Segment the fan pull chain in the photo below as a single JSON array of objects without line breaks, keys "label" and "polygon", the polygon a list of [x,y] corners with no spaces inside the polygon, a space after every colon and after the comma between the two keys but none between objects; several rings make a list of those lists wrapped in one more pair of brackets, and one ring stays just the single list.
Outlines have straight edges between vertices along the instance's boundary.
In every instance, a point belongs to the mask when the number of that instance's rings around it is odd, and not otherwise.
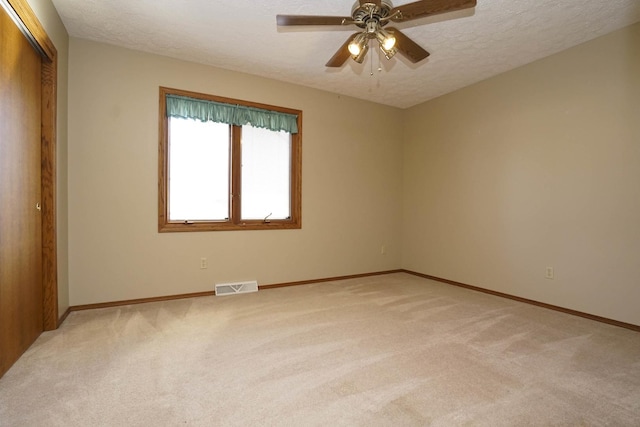
[{"label": "fan pull chain", "polygon": [[[374,76],[373,65],[373,56],[375,55],[371,55],[370,62],[370,76],[372,77]],[[378,56],[378,65],[376,70],[380,73],[383,71],[381,59],[379,55]]]},{"label": "fan pull chain", "polygon": [[[373,68],[373,54],[370,54],[370,76],[374,77]],[[368,42],[371,44],[371,41]]]},{"label": "fan pull chain", "polygon": [[[374,71],[373,60],[375,55],[371,54],[370,55],[370,76],[373,77],[374,75]],[[378,63],[377,70],[380,74],[383,70],[382,67],[381,63],[382,65],[381,59],[379,53],[378,53],[377,57],[378,59]],[[369,43],[371,44],[371,40]]]}]

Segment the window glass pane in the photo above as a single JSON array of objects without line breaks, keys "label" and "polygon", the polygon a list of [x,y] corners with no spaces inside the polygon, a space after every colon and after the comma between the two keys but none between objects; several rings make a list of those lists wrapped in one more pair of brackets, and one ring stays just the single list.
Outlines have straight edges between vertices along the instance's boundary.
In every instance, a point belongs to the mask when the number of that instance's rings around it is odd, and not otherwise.
[{"label": "window glass pane", "polygon": [[244,125],[242,129],[242,174],[241,181],[242,207],[241,217],[246,220],[257,219],[285,219],[290,217],[290,187],[291,141],[290,134],[282,131],[276,132],[270,130]]},{"label": "window glass pane", "polygon": [[169,118],[169,196],[169,220],[223,220],[229,218],[229,156],[230,150],[229,125],[211,122],[202,122],[190,119]]}]

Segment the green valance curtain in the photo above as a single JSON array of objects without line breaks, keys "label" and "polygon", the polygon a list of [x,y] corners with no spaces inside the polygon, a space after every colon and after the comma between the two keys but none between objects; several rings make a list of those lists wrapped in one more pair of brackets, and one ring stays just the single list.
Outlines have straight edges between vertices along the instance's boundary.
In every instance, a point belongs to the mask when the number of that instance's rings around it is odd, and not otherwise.
[{"label": "green valance curtain", "polygon": [[297,115],[239,105],[222,103],[206,100],[174,95],[166,95],[167,116],[172,117],[196,119],[202,121],[210,121],[240,126],[249,124],[254,127],[268,129],[274,131],[285,131],[293,134],[298,133],[297,120]]}]

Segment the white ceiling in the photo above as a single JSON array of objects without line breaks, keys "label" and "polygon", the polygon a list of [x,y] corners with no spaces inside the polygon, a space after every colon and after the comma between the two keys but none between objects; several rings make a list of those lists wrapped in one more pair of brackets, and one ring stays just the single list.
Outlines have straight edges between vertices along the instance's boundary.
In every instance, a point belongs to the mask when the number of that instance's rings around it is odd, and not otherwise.
[{"label": "white ceiling", "polygon": [[[388,62],[372,49],[362,65],[350,60],[340,69],[331,69],[324,65],[357,27],[276,27],[276,14],[349,16],[354,2],[347,0],[53,0],[70,35],[83,38],[289,82],[402,108],[406,108],[474,83],[640,21],[640,0],[479,0],[475,8],[394,25],[432,54],[429,58],[417,64],[412,64],[398,54]],[[395,7],[412,1],[395,0]]]}]

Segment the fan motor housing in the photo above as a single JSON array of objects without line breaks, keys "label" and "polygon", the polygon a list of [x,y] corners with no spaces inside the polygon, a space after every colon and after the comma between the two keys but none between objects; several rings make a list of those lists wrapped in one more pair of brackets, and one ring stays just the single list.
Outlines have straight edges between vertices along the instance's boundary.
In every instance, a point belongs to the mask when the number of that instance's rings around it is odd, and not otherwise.
[{"label": "fan motor housing", "polygon": [[363,29],[367,27],[367,22],[373,20],[377,22],[380,27],[385,26],[389,21],[383,19],[390,15],[390,12],[393,7],[392,3],[388,0],[381,0],[381,4],[378,8],[375,3],[364,3],[362,6],[359,1],[356,1],[352,9],[352,18],[356,21],[355,25]]}]

